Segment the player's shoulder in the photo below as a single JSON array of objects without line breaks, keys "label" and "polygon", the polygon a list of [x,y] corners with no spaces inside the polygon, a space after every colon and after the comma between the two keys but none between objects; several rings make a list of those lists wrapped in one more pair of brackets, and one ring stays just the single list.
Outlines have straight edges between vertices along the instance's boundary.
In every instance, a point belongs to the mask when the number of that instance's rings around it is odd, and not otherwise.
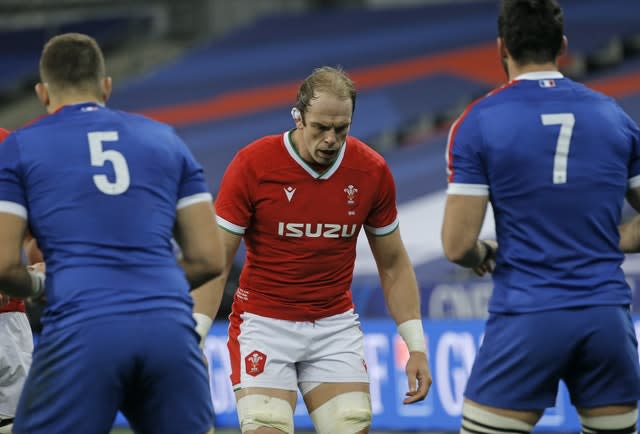
[{"label": "player's shoulder", "polygon": [[453,125],[456,129],[461,125],[468,122],[468,119],[472,118],[483,110],[501,102],[505,96],[504,92],[508,87],[508,85],[504,85],[490,91],[483,95],[473,100],[467,105],[454,122]]},{"label": "player's shoulder", "polygon": [[123,123],[137,125],[141,128],[152,129],[169,134],[175,134],[174,128],[170,125],[154,119],[142,114],[119,110],[109,109],[109,112],[121,119]]},{"label": "player's shoulder", "polygon": [[364,170],[369,170],[382,169],[387,167],[387,163],[383,156],[370,146],[354,136],[348,136],[346,140],[346,149],[345,158],[347,164],[361,168]]},{"label": "player's shoulder", "polygon": [[260,165],[261,164],[268,163],[274,159],[274,153],[275,155],[280,148],[284,149],[283,138],[283,134],[275,134],[261,137],[242,147],[237,153],[237,157],[248,163]]}]

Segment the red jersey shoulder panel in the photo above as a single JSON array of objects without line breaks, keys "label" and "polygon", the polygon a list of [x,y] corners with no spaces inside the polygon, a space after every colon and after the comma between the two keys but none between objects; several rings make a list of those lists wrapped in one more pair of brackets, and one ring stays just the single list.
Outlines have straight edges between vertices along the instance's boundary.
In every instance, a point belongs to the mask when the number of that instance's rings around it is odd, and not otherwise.
[{"label": "red jersey shoulder panel", "polygon": [[[17,299],[10,299],[8,303],[1,307],[0,308],[0,313],[11,312],[25,312],[25,305],[23,300]],[[7,129],[0,128],[0,142],[6,138],[10,133]]]}]

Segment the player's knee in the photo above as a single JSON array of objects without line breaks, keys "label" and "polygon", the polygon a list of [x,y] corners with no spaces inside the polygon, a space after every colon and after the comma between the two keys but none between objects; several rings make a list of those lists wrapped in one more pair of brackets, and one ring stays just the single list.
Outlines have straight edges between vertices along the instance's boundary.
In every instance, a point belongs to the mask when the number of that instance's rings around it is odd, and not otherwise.
[{"label": "player's knee", "polygon": [[310,413],[314,425],[318,434],[333,434],[338,433],[351,434],[358,433],[370,427],[372,415],[370,397],[368,393],[358,391],[339,394],[326,402]]},{"label": "player's knee", "polygon": [[499,432],[530,433],[533,429],[533,425],[521,420],[493,413],[484,409],[471,405],[465,403],[463,407],[463,419],[460,434],[491,434]]},{"label": "player's knee", "polygon": [[250,431],[254,431],[262,427],[275,429],[288,434],[293,434],[293,410],[290,404],[286,400],[262,394],[250,394],[240,398],[237,402],[237,410],[242,433]]},{"label": "player's knee", "polygon": [[596,416],[580,416],[583,433],[594,434],[599,434],[615,432],[617,434],[637,434],[637,428],[638,410],[636,409],[632,411],[620,414]]}]

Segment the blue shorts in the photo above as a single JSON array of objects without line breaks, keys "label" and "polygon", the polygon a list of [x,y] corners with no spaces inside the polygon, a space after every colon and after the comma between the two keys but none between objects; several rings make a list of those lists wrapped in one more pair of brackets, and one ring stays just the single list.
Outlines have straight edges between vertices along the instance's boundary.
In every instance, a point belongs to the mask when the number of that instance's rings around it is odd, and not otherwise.
[{"label": "blue shorts", "polygon": [[40,338],[34,354],[33,363],[20,399],[14,425],[14,433],[19,434],[71,433],[102,434],[110,432],[117,411],[121,410],[136,433],[201,434],[212,428],[214,418],[208,376],[198,344],[198,339],[191,316],[143,314],[131,316],[102,319],[50,333],[44,332]]},{"label": "blue shorts", "polygon": [[609,405],[634,403],[640,399],[640,371],[634,326],[628,308],[621,306],[598,306],[519,314],[491,314],[486,325],[484,340],[479,350],[466,388],[465,397],[481,404],[498,408],[531,411],[541,410],[554,405],[560,379],[566,383],[573,405],[579,408],[591,408]]}]

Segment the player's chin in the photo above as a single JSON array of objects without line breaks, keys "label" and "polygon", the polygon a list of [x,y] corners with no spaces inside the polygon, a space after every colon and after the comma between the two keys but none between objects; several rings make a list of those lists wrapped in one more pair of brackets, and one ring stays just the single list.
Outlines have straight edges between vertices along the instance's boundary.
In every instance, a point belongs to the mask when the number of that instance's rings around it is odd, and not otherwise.
[{"label": "player's chin", "polygon": [[327,166],[331,164],[335,161],[337,157],[337,153],[330,153],[320,152],[315,160],[318,164],[322,165]]}]

